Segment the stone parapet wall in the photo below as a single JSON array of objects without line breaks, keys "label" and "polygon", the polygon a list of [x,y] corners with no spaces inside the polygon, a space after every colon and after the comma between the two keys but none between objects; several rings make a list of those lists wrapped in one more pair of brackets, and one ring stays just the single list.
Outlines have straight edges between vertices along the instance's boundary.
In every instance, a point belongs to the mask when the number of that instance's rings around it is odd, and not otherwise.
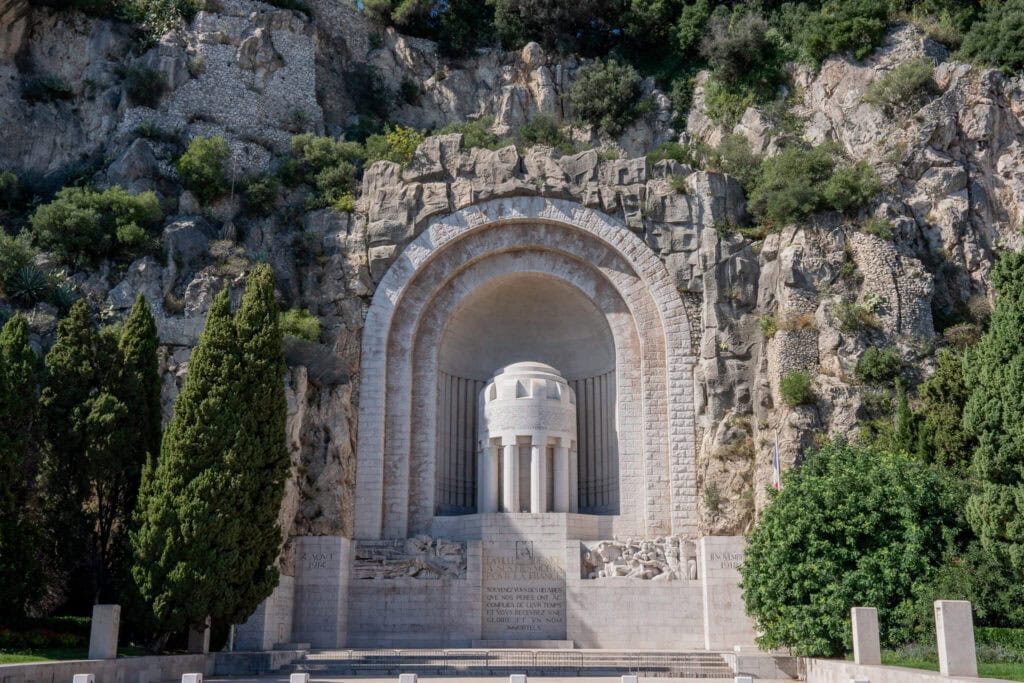
[{"label": "stone parapet wall", "polygon": [[193,673],[214,674],[213,655],[195,654],[121,658],[108,660],[74,660],[0,665],[0,680],[4,683],[54,683],[71,681],[75,674],[88,673],[95,675],[95,683],[157,683],[180,680],[182,673]]}]

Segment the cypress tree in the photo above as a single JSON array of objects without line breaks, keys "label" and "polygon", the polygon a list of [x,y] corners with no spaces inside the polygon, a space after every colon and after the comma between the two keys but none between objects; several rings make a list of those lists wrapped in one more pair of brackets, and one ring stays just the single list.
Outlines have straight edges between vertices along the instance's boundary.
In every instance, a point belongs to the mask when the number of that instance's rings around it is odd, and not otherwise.
[{"label": "cypress tree", "polygon": [[34,430],[37,413],[37,357],[29,345],[28,325],[24,317],[14,315],[0,331],[0,433],[3,437],[0,441],[0,615],[23,616],[32,600],[41,593],[42,583],[38,549],[40,538],[37,516],[30,504],[32,489],[31,485],[33,466],[32,458]]},{"label": "cypress tree", "polygon": [[41,476],[41,492],[51,546],[49,552],[58,560],[59,568],[72,582],[72,593],[76,593],[76,581],[85,579],[80,572],[89,553],[90,530],[82,510],[91,493],[88,462],[85,457],[88,441],[88,420],[91,410],[90,400],[97,392],[100,383],[101,371],[96,362],[100,340],[89,314],[87,305],[81,300],[73,305],[69,313],[58,325],[56,342],[45,357],[46,380],[40,401],[43,434]]},{"label": "cypress tree", "polygon": [[277,572],[274,563],[282,543],[277,521],[289,459],[285,446],[284,362],[273,292],[273,276],[269,269],[260,267],[251,275],[236,322],[232,321],[227,290],[220,292],[211,307],[204,332],[190,360],[188,376],[161,444],[160,459],[155,467],[146,467],[138,508],[140,528],[133,536],[135,556],[134,575],[143,597],[153,606],[154,617],[164,635],[204,623],[207,617],[237,622],[247,617],[277,584]]},{"label": "cypress tree", "polygon": [[901,381],[896,379],[896,409],[894,417],[893,446],[896,450],[909,454],[915,453],[916,444],[914,415],[910,407],[906,391]]},{"label": "cypress tree", "polygon": [[1001,561],[1010,563],[1020,577],[1024,577],[1024,254],[1007,254],[1001,258],[992,274],[992,283],[998,294],[989,329],[976,346],[966,352],[963,366],[965,386],[970,387],[970,395],[964,410],[964,428],[978,442],[971,464],[971,471],[975,481],[967,506],[967,519],[985,547]]}]

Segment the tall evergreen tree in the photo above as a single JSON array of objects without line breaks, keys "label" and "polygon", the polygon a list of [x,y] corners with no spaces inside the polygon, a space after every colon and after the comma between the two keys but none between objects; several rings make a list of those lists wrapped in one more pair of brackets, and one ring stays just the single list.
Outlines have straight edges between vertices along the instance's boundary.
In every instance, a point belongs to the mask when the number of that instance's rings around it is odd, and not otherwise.
[{"label": "tall evergreen tree", "polygon": [[91,409],[90,399],[97,393],[101,375],[97,362],[100,339],[84,301],[77,301],[58,325],[56,342],[45,357],[46,378],[40,401],[43,435],[41,477],[41,488],[50,544],[49,552],[59,560],[59,570],[73,583],[84,579],[81,574],[82,560],[88,556],[90,532],[82,509],[91,495],[88,463],[85,457],[88,440],[87,422]]},{"label": "tall evergreen tree", "polygon": [[908,397],[902,382],[897,378],[896,383],[896,408],[894,417],[893,446],[896,450],[909,454],[914,453],[916,445],[914,415],[910,407]]},{"label": "tall evergreen tree", "polygon": [[971,390],[964,412],[964,429],[979,442],[970,466],[976,482],[967,506],[968,521],[986,548],[1002,561],[1008,561],[1024,579],[1024,254],[1007,254],[1000,259],[992,274],[992,283],[998,295],[988,331],[974,348],[967,351],[964,362],[964,382]]},{"label": "tall evergreen tree", "polygon": [[259,267],[251,276],[236,322],[232,321],[227,290],[221,292],[211,306],[205,330],[191,358],[185,385],[176,402],[174,414],[163,437],[159,462],[146,470],[138,507],[140,529],[132,536],[135,559],[133,573],[144,598],[153,606],[154,617],[164,635],[203,624],[207,617],[237,622],[247,617],[272,590],[278,579],[274,562],[281,546],[281,534],[276,522],[289,462],[285,444],[282,342],[273,295],[273,277],[269,268]]},{"label": "tall evergreen tree", "polygon": [[28,324],[22,316],[15,316],[8,321],[0,332],[0,435],[4,435],[0,442],[0,614],[16,617],[24,615],[42,586],[38,547],[40,540],[38,521],[34,508],[29,505],[32,494],[34,432],[37,413],[37,357],[29,345]]}]

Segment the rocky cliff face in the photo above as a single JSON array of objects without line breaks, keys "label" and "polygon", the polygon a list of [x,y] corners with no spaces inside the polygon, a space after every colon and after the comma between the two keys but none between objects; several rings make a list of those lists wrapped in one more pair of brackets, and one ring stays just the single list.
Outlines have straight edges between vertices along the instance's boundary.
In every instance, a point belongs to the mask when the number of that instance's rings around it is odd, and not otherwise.
[{"label": "rocky cliff face", "polygon": [[[489,114],[501,135],[540,111],[557,119],[572,116],[564,96],[580,62],[546,55],[534,44],[518,52],[490,52],[456,64],[444,62],[431,43],[378,29],[346,2],[312,0],[310,16],[247,0],[210,0],[184,33],[139,53],[123,25],[30,6],[20,0],[0,0],[0,166],[55,179],[76,165],[92,164],[98,182],[157,191],[177,207],[164,226],[165,257],[70,274],[84,296],[109,318],[125,313],[140,289],[157,306],[168,412],[187,371],[188,358],[213,294],[224,286],[238,292],[252,259],[273,263],[285,304],[310,309],[324,324],[323,344],[288,340],[288,437],[295,467],[281,521],[296,534],[350,533],[361,323],[376,283],[397,254],[430,217],[495,197],[527,193],[569,198],[613,215],[644,238],[673,273],[690,318],[696,369],[702,531],[718,533],[744,532],[764,500],[776,438],[784,468],[821,434],[854,434],[871,408],[871,390],[856,383],[852,371],[865,348],[893,346],[922,377],[929,372],[936,343],[936,316],[982,316],[990,296],[988,278],[996,250],[1024,246],[1019,230],[1024,206],[1024,82],[947,60],[944,50],[911,27],[895,29],[885,47],[863,62],[833,57],[818,71],[793,69],[798,94],[790,114],[803,125],[783,131],[768,113],[751,108],[732,132],[720,129],[704,114],[699,86],[685,136],[715,144],[727,131],[746,135],[755,151],[771,155],[781,134],[839,143],[852,158],[870,161],[886,184],[870,213],[893,224],[892,240],[869,234],[837,215],[826,214],[755,241],[721,228],[745,221],[745,198],[734,179],[666,161],[651,165],[641,155],[660,141],[675,138],[667,99],[647,83],[657,107],[616,140],[589,137],[600,149],[567,156],[549,148],[464,149],[459,135],[428,137],[407,169],[382,161],[366,170],[356,212],[307,211],[302,191],[290,192],[269,219],[245,216],[235,196],[204,209],[176,182],[169,146],[134,134],[144,124],[193,136],[224,135],[233,149],[232,170],[239,175],[267,169],[297,131],[336,133],[357,119],[360,93],[354,85],[370,66],[395,93],[411,82],[417,93],[392,106],[391,120],[424,129]],[[897,64],[922,54],[937,60],[938,93],[917,111],[896,119],[861,101],[868,85]],[[157,69],[168,86],[155,108],[136,106],[125,95],[117,66],[128,62]],[[809,370],[817,403],[789,408],[781,399],[779,379],[787,370]],[[72,87],[69,99],[31,103],[21,96],[27,79],[58,75]],[[53,338],[54,312],[42,303],[31,316],[41,346]],[[871,312],[877,325],[852,330],[841,314],[851,302]]]}]

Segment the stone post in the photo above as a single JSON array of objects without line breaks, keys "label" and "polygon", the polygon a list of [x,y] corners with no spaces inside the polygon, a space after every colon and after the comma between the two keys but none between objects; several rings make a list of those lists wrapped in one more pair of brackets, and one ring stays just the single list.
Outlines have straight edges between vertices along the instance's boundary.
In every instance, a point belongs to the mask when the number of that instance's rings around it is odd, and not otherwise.
[{"label": "stone post", "polygon": [[940,600],[934,602],[934,608],[940,673],[944,676],[958,676],[977,677],[977,664],[971,605],[969,601],[957,600]]},{"label": "stone post", "polygon": [[210,636],[209,617],[205,625],[200,627],[190,627],[188,634],[188,640],[187,651],[191,654],[208,654],[210,647]]},{"label": "stone post", "polygon": [[852,607],[851,612],[851,617],[854,653],[854,660],[856,664],[865,665],[881,665],[879,626],[877,608],[861,607]]},{"label": "stone post", "polygon": [[546,512],[547,503],[546,451],[546,440],[542,437],[534,437],[531,444],[531,496],[530,512],[534,514]]},{"label": "stone post", "polygon": [[742,592],[739,587],[740,575],[738,569],[744,558],[746,540],[741,536],[707,536],[699,539],[698,552],[700,569],[699,573],[703,594],[705,649],[710,650],[733,650],[735,646],[755,646],[753,624],[745,613]]},{"label": "stone post", "polygon": [[553,499],[553,512],[570,512],[569,467],[568,448],[560,444],[554,448],[554,455],[552,479],[554,492]]},{"label": "stone post", "polygon": [[478,513],[493,513],[498,511],[498,472],[497,468],[498,452],[498,446],[483,443],[478,456]]},{"label": "stone post", "polygon": [[119,634],[120,605],[94,605],[92,612],[88,659],[116,659]]},{"label": "stone post", "polygon": [[509,513],[520,512],[519,493],[519,449],[515,437],[511,437],[511,443],[503,443],[504,453],[503,463],[504,487],[502,502],[502,511]]}]

